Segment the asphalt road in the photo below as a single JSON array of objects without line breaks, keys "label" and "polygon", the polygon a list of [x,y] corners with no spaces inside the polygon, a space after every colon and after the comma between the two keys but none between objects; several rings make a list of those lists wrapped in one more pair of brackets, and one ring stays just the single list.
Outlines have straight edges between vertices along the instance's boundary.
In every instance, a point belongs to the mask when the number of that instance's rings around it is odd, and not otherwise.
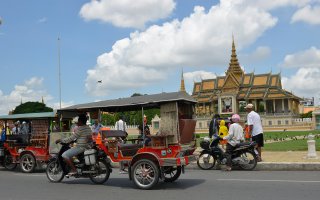
[{"label": "asphalt road", "polygon": [[88,179],[65,179],[60,183],[50,183],[43,172],[29,174],[25,174],[18,171],[13,172],[0,168],[0,200],[96,200],[127,200],[161,200],[168,199],[173,200],[177,199],[196,200],[203,200],[207,199],[216,200],[230,200],[234,199],[239,200],[272,200],[270,199],[279,200],[320,200],[320,171],[254,171],[250,172],[242,171],[235,171],[227,172],[216,170],[205,171],[199,170],[187,170],[175,183],[169,183],[159,182],[157,186],[152,190],[141,190],[136,188],[133,182],[129,181],[126,175],[119,175],[117,169],[110,175],[110,179],[103,185],[95,185]]}]

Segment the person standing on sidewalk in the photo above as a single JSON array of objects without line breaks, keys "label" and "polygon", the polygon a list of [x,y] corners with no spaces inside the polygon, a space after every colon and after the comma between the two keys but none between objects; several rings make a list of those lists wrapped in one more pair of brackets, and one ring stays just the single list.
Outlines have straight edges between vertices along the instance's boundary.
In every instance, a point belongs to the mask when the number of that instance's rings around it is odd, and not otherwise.
[{"label": "person standing on sidewalk", "polygon": [[254,111],[253,110],[253,104],[247,104],[247,105],[245,108],[248,114],[247,117],[247,121],[249,129],[249,134],[251,135],[252,139],[253,142],[254,140],[257,144],[256,148],[258,152],[259,155],[258,162],[262,162],[261,149],[264,145],[263,132],[262,124],[261,123],[261,119],[259,115],[259,114]]},{"label": "person standing on sidewalk", "polygon": [[[127,128],[126,123],[127,122],[123,121],[123,116],[120,116],[118,121],[116,122],[115,127],[116,130],[120,130],[126,132]],[[128,173],[125,169],[125,164],[127,164],[127,161],[120,161],[120,169],[119,173],[121,174],[125,174]],[[122,143],[123,143],[123,142],[122,138],[118,138],[121,139]]]},{"label": "person standing on sidewalk", "polygon": [[212,136],[218,136],[219,128],[218,124],[219,125],[218,119],[219,121],[220,116],[219,114],[215,114],[210,122],[209,127],[209,138],[212,138]]}]

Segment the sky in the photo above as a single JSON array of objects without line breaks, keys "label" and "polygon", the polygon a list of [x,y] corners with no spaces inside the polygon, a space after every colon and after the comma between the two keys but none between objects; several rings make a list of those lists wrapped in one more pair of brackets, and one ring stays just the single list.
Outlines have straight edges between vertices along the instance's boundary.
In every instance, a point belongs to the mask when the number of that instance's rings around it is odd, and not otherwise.
[{"label": "sky", "polygon": [[[43,100],[47,105],[56,109],[60,107],[60,99],[63,108],[74,104],[117,98],[128,97],[135,93],[152,94],[163,92],[174,92],[179,90],[182,69],[184,73],[185,84],[187,92],[192,93],[194,82],[223,75],[228,68],[231,54],[232,36],[233,34],[240,66],[248,73],[263,74],[268,73],[281,74],[283,88],[298,96],[307,98],[314,97],[317,105],[320,97],[320,0],[189,0],[59,0],[30,0],[26,1],[10,0],[0,0],[0,114],[7,114],[22,102]],[[59,90],[61,84],[61,97]]]}]

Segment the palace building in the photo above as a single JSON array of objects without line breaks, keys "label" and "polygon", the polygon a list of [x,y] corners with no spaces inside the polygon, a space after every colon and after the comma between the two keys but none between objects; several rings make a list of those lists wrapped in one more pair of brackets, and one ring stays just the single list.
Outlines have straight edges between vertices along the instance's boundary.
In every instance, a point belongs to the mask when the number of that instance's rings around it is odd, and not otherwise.
[{"label": "palace building", "polygon": [[244,107],[249,103],[251,103],[255,106],[254,110],[258,112],[262,117],[264,125],[292,125],[292,118],[299,115],[299,104],[301,98],[282,88],[281,79],[281,73],[275,74],[269,73],[263,74],[247,73],[241,68],[237,57],[235,45],[233,39],[232,44],[232,51],[229,66],[224,76],[218,76],[214,79],[207,79],[200,82],[195,82],[194,85],[192,95],[198,102],[196,106],[196,114],[198,118],[211,118],[213,114],[217,113],[221,115],[230,115],[234,113],[238,113],[245,116],[245,111]]}]

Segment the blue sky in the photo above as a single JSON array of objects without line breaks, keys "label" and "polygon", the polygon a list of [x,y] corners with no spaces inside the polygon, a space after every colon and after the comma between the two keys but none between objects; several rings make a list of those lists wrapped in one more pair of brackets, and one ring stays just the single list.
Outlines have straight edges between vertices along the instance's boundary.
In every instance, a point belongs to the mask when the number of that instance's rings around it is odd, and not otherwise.
[{"label": "blue sky", "polygon": [[281,73],[283,87],[301,97],[314,97],[318,100],[320,96],[319,88],[320,82],[320,0],[279,0],[275,1],[259,0],[108,0],[91,1],[87,0],[72,0],[68,1],[56,0],[41,1],[37,0],[22,1],[10,0],[1,0],[0,5],[0,74],[0,114],[6,114],[22,102],[39,101],[43,97],[48,106],[59,108],[58,55],[58,37],[60,37],[60,52],[62,95],[62,105],[66,106],[74,104],[129,96],[135,92],[146,94],[177,91],[179,88],[181,72],[183,67],[187,90],[192,91],[193,82],[223,74],[228,67],[231,53],[232,33],[234,36],[239,62],[246,72],[265,73]]}]

